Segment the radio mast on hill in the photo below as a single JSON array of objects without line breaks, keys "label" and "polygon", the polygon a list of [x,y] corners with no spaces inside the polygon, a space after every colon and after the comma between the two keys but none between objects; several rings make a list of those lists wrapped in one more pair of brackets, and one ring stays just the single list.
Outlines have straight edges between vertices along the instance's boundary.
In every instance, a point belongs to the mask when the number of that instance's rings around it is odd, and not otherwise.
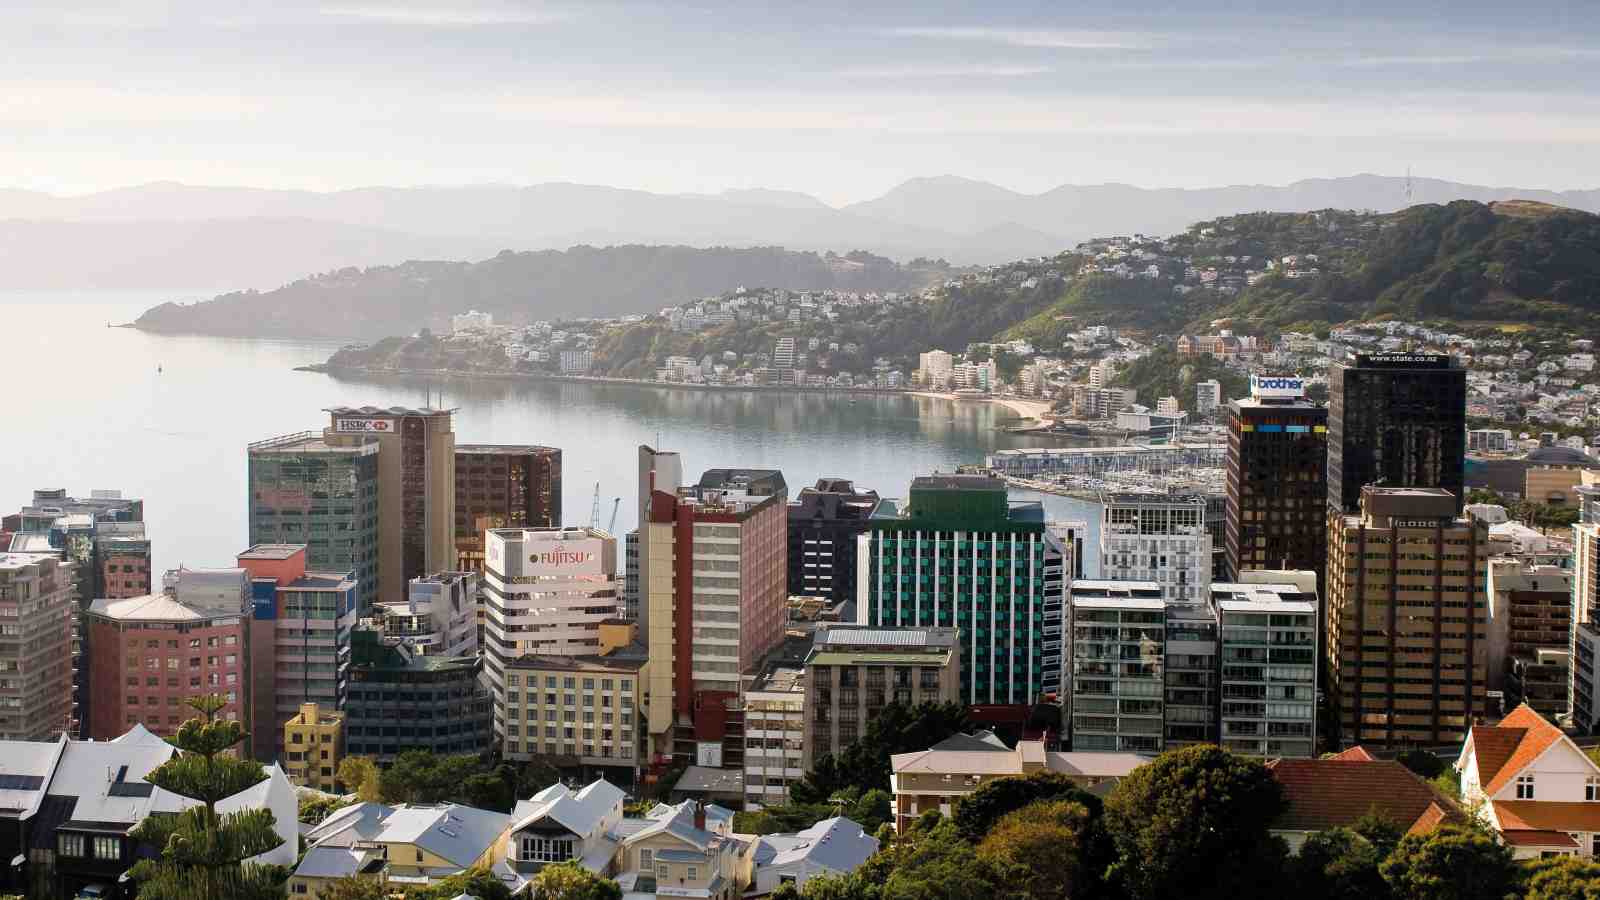
[{"label": "radio mast on hill", "polygon": [[1414,203],[1414,185],[1412,177],[1411,169],[1408,165],[1404,187],[1404,192],[1405,206],[1410,208]]}]

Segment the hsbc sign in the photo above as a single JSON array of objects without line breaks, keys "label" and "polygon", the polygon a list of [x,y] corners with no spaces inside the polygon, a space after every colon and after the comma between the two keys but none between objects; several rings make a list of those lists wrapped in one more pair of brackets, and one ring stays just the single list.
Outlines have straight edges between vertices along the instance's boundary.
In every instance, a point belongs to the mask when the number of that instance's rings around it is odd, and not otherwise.
[{"label": "hsbc sign", "polygon": [[366,418],[341,418],[335,420],[335,432],[340,433],[391,433],[394,429],[394,422],[390,419]]},{"label": "hsbc sign", "polygon": [[1264,376],[1251,375],[1251,395],[1258,399],[1295,399],[1303,397],[1305,393],[1305,379],[1296,377]]}]

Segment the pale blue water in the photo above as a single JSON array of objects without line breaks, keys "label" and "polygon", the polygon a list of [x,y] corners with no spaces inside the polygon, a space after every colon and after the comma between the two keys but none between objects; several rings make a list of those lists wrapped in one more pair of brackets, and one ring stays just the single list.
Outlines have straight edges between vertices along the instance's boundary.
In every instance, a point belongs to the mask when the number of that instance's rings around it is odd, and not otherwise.
[{"label": "pale blue water", "polygon": [[[75,495],[106,487],[144,498],[157,568],[228,564],[246,542],[245,444],[264,437],[325,426],[324,408],[339,405],[424,405],[431,390],[454,408],[457,442],[546,444],[563,448],[565,523],[588,525],[596,483],[602,498],[599,526],[609,525],[614,497],[623,497],[615,526],[619,534],[633,527],[637,445],[644,442],[682,453],[687,478],[711,467],[769,467],[783,470],[792,494],[821,477],[847,477],[886,496],[903,497],[912,476],[978,462],[993,448],[1041,445],[1041,439],[1010,436],[993,428],[1001,407],[900,396],[846,398],[820,394],[667,391],[621,385],[348,377],[292,371],[295,366],[324,361],[336,346],[327,343],[152,335],[105,325],[126,322],[157,301],[206,294],[180,291],[155,293],[0,293],[0,356],[7,378],[0,455],[0,508],[9,513],[28,501],[35,487],[63,487]],[[1044,497],[1051,518],[1097,521],[1096,505],[1060,497]]]}]

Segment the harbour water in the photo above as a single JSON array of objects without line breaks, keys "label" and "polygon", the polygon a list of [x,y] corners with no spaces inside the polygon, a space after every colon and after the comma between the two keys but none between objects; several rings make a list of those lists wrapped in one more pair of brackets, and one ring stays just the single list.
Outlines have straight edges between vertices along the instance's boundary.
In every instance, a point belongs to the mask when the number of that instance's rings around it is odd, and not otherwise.
[{"label": "harbour water", "polygon": [[[27,502],[34,488],[61,487],[74,494],[112,487],[145,499],[157,568],[226,564],[246,543],[245,444],[267,436],[324,427],[326,406],[420,406],[432,401],[456,408],[457,442],[546,444],[563,449],[565,524],[588,525],[598,484],[601,528],[609,527],[616,497],[616,533],[633,528],[637,445],[644,443],[681,452],[688,475],[719,465],[782,469],[792,493],[821,477],[846,477],[887,497],[903,497],[913,476],[978,462],[992,449],[1056,445],[1060,439],[1008,434],[996,426],[1010,414],[997,405],[894,395],[847,397],[810,393],[663,390],[630,385],[335,375],[294,371],[295,367],[325,360],[336,344],[150,334],[106,324],[131,320],[155,302],[206,292],[0,294],[0,355],[9,378],[0,455],[0,509],[10,512]],[[1069,497],[1013,492],[1015,497],[1043,500],[1051,519],[1097,521],[1098,505]]]}]

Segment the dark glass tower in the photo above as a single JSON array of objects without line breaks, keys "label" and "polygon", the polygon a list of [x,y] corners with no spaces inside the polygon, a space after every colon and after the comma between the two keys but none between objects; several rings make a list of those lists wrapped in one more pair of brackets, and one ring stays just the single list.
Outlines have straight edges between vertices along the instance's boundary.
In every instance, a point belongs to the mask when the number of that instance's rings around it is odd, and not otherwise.
[{"label": "dark glass tower", "polygon": [[[1230,404],[1225,517],[1224,529],[1230,578],[1238,579],[1242,571],[1266,569],[1301,569],[1323,574],[1326,556],[1326,519],[1328,452],[1328,410],[1298,396],[1273,397],[1268,389]],[[1300,384],[1299,379],[1268,379],[1275,382]],[[1298,394],[1298,389],[1279,391],[1285,394]]]},{"label": "dark glass tower", "polygon": [[1364,485],[1442,488],[1455,494],[1458,511],[1463,502],[1466,402],[1466,373],[1447,356],[1427,354],[1358,355],[1330,366],[1329,385],[1327,484],[1329,509],[1356,513]]}]

